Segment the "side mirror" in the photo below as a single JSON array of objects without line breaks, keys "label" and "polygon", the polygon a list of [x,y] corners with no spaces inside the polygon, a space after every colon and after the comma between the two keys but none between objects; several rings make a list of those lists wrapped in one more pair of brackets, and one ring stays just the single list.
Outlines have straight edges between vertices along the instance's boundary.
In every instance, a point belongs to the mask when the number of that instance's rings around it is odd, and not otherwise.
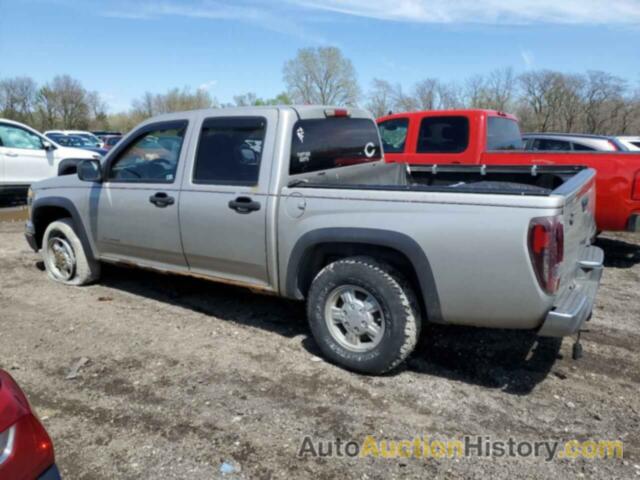
[{"label": "side mirror", "polygon": [[49,151],[54,150],[55,148],[51,142],[44,140],[43,139],[42,145],[44,150]]},{"label": "side mirror", "polygon": [[79,179],[83,181],[92,182],[102,182],[102,173],[101,164],[99,160],[82,160],[77,167],[77,174]]}]

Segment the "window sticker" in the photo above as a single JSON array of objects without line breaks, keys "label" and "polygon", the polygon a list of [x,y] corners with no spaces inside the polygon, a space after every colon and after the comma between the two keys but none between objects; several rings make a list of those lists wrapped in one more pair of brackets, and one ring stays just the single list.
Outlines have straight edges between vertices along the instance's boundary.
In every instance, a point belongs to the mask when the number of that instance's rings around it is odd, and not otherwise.
[{"label": "window sticker", "polygon": [[298,160],[301,163],[307,163],[310,161],[311,157],[311,152],[300,152],[297,154]]},{"label": "window sticker", "polygon": [[301,143],[304,143],[304,139],[305,133],[303,128],[301,127],[297,129],[296,133]]},{"label": "window sticker", "polygon": [[371,158],[375,155],[376,151],[376,147],[374,143],[370,142],[365,145],[364,152],[367,158]]}]

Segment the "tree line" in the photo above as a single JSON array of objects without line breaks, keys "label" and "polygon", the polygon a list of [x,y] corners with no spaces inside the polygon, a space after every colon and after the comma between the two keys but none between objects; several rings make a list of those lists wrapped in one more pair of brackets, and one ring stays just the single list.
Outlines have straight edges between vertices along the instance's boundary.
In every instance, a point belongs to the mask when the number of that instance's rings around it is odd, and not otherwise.
[{"label": "tree line", "polygon": [[552,131],[603,134],[640,134],[640,88],[617,76],[600,71],[572,74],[548,70],[531,70],[517,76],[512,68],[497,69],[484,75],[475,75],[462,82],[445,82],[437,78],[426,78],[408,88],[400,82],[393,83],[379,78],[374,79],[366,92],[360,86],[354,64],[336,47],[302,48],[295,57],[284,63],[282,74],[286,90],[274,98],[262,98],[252,92],[236,95],[231,103],[220,103],[205,89],[175,88],[163,93],[147,92],[132,102],[130,109],[124,112],[111,112],[108,103],[96,92],[88,90],[77,80],[68,75],[60,75],[40,86],[28,76],[0,79],[0,116],[29,124],[41,130],[59,128],[127,131],[148,117],[163,113],[202,108],[222,108],[236,106],[291,104],[328,104],[346,106],[363,106],[379,117],[390,112],[468,108],[486,108],[515,113],[520,119],[524,130],[544,132]]}]

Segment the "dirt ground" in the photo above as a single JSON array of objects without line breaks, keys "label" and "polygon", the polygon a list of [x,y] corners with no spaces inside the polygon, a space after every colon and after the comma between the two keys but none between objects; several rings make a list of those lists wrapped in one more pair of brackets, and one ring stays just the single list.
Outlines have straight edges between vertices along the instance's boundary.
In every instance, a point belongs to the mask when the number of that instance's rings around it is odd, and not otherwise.
[{"label": "dirt ground", "polygon": [[[30,251],[23,237],[22,221],[0,222],[0,365],[20,382],[54,440],[57,460],[65,479],[90,479],[333,478],[581,478],[640,478],[640,235],[607,235],[599,241],[607,252],[607,265],[596,311],[583,336],[584,359],[571,360],[571,340],[538,339],[528,332],[485,331],[466,328],[428,327],[417,352],[402,369],[384,377],[358,376],[321,361],[307,329],[303,305],[206,282],[109,267],[99,285],[70,289],[47,280],[38,256]],[[388,440],[427,435],[431,438],[457,438],[465,434],[520,440],[624,440],[625,460],[461,459],[297,458],[303,437],[362,441],[369,433]],[[84,357],[88,360],[75,379],[67,379],[71,367]]]}]

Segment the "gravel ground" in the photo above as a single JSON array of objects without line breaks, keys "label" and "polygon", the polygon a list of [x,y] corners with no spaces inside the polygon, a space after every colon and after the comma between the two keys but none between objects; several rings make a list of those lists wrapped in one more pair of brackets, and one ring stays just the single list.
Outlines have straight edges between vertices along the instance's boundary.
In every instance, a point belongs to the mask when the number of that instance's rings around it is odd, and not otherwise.
[{"label": "gravel ground", "polygon": [[[9,370],[25,390],[53,438],[63,477],[72,479],[157,478],[169,479],[254,478],[379,478],[596,477],[640,478],[640,323],[640,238],[625,234],[604,236],[600,241],[607,254],[607,265],[596,311],[583,336],[585,358],[571,361],[571,340],[538,339],[530,333],[429,326],[416,353],[402,369],[382,378],[351,374],[321,360],[307,329],[302,305],[224,285],[113,267],[106,268],[100,285],[70,289],[47,280],[38,256],[29,250],[22,236],[22,222],[0,222],[0,352],[0,367]],[[432,438],[452,438],[467,434],[521,440],[622,439],[625,443],[625,460],[462,459],[297,458],[303,437],[362,441],[369,433],[388,440],[428,435]],[[71,366],[86,361],[74,379],[67,379]]]}]

